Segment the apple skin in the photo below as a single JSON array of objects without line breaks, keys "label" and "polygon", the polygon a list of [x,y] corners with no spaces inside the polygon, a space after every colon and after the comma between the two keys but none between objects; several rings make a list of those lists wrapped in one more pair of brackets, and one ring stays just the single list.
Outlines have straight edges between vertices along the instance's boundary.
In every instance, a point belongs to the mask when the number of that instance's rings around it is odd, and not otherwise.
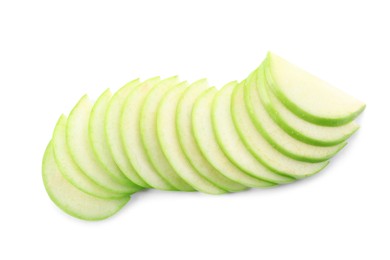
[{"label": "apple skin", "polygon": [[192,187],[179,176],[170,164],[164,154],[158,140],[157,127],[157,115],[159,104],[169,90],[175,87],[179,82],[179,78],[176,76],[163,80],[153,89],[150,92],[146,97],[142,105],[139,126],[140,124],[141,138],[145,151],[150,162],[158,173],[177,190],[184,191],[194,191],[194,188]]},{"label": "apple skin", "polygon": [[220,172],[228,178],[236,182],[251,188],[266,188],[276,186],[276,183],[263,180],[254,175],[239,168],[227,158],[217,141],[213,127],[211,113],[212,103],[217,91],[215,88],[210,88],[204,91],[195,101],[192,112],[192,121],[194,136],[204,157]]},{"label": "apple skin", "polygon": [[66,116],[62,115],[57,122],[53,134],[51,143],[53,148],[54,155],[56,162],[56,164],[62,175],[66,180],[83,192],[99,198],[108,199],[119,198],[123,196],[122,194],[115,193],[99,185],[86,175],[78,166],[74,161],[69,151],[67,143],[66,131],[67,125],[67,120]]},{"label": "apple skin", "polygon": [[[265,67],[261,65],[257,71],[257,88],[262,101],[267,111],[272,117],[278,125],[293,137],[305,143],[318,146],[325,146],[323,147],[339,145],[344,142],[351,136],[359,129],[358,125],[354,122],[350,122],[350,123],[346,125],[338,126],[334,126],[344,128],[349,126],[349,124],[353,125],[347,134],[341,135],[337,139],[333,139],[325,140],[320,138],[316,138],[307,134],[302,134],[302,132],[290,125],[285,119],[281,117],[279,111],[276,110],[270,96],[274,93],[270,89],[270,88],[265,78]],[[313,124],[318,128],[329,128],[329,126],[322,126]],[[302,119],[297,116],[298,120],[302,120]],[[293,114],[295,117],[296,115],[294,112]],[[310,124],[310,122],[306,122]]]},{"label": "apple skin", "polygon": [[123,174],[114,161],[108,145],[105,130],[105,116],[109,102],[112,96],[111,92],[108,88],[107,90],[103,92],[93,105],[90,115],[88,130],[89,137],[92,148],[96,157],[100,163],[104,168],[109,175],[117,181],[124,185],[128,187],[129,193],[134,193],[144,188],[133,183]]},{"label": "apple skin", "polygon": [[286,184],[295,181],[295,178],[284,173],[278,172],[264,164],[264,160],[258,160],[248,149],[236,129],[232,115],[232,109],[236,107],[234,103],[232,103],[232,92],[240,86],[237,82],[230,82],[223,87],[216,95],[213,100],[212,109],[211,108],[213,126],[217,142],[225,154],[226,157],[239,168],[263,180],[279,184]]},{"label": "apple skin", "polygon": [[245,104],[244,93],[244,89],[246,84],[245,80],[235,87],[231,96],[231,112],[234,125],[240,137],[246,148],[251,154],[254,157],[263,165],[272,171],[280,175],[290,177],[294,180],[313,175],[325,168],[329,163],[329,161],[317,162],[316,163],[304,162],[293,159],[281,153],[266,140],[260,132],[258,132],[251,119]]},{"label": "apple skin", "polygon": [[309,112],[303,109],[300,104],[296,103],[287,96],[281,89],[278,85],[273,74],[272,70],[270,69],[271,65],[271,60],[275,56],[273,53],[269,52],[264,62],[265,66],[265,73],[266,79],[271,89],[275,94],[282,102],[286,107],[299,117],[311,123],[326,126],[341,126],[353,121],[355,119],[363,112],[366,106],[365,104],[361,103],[359,107],[352,112],[339,117],[330,118],[316,115]]},{"label": "apple skin", "polygon": [[227,178],[211,165],[203,155],[195,138],[193,132],[193,125],[191,119],[191,115],[194,104],[197,98],[205,91],[210,88],[206,79],[201,79],[190,85],[184,92],[179,101],[177,106],[176,117],[177,134],[184,154],[196,170],[204,177],[212,183],[225,190],[231,192],[241,191],[247,189],[247,187],[228,178]]},{"label": "apple skin", "polygon": [[140,178],[153,188],[163,190],[176,190],[164,177],[159,174],[150,162],[141,138],[140,119],[142,106],[146,97],[161,81],[160,77],[154,77],[142,83],[131,92],[127,97],[122,109],[121,119],[119,124],[122,141],[125,152],[130,162]]},{"label": "apple skin", "polygon": [[257,88],[257,69],[249,75],[249,76],[246,80],[246,84],[244,88],[244,96],[247,109],[252,121],[257,129],[270,144],[283,154],[293,159],[305,162],[312,162],[312,163],[325,161],[330,159],[342,149],[347,144],[345,143],[334,146],[322,147],[305,143],[295,138],[279,125],[277,123],[268,112],[263,103],[264,103]]},{"label": "apple skin", "polygon": [[130,162],[126,155],[125,149],[123,145],[120,130],[120,122],[122,111],[122,109],[128,95],[138,87],[141,83],[139,79],[134,80],[129,82],[119,89],[112,97],[108,105],[105,117],[105,130],[108,146],[112,156],[115,162],[119,168],[128,179],[137,185],[144,188],[149,188],[150,186],[144,180],[140,178],[138,174]]},{"label": "apple skin", "polygon": [[130,200],[130,196],[126,196],[116,199],[106,199],[98,198],[83,192],[74,186],[63,177],[57,165],[55,160],[51,141],[45,151],[42,163],[42,177],[45,189],[52,201],[62,210],[66,213],[76,218],[91,221],[96,221],[105,219],[113,215],[121,209]]},{"label": "apple skin", "polygon": [[196,170],[187,158],[183,151],[178,138],[176,122],[176,115],[177,105],[185,90],[188,84],[187,82],[182,82],[165,94],[164,98],[160,102],[157,114],[157,127],[158,139],[165,155],[168,160],[177,173],[190,185],[198,191],[209,194],[217,195],[227,193],[227,191],[219,187],[211,182]]}]

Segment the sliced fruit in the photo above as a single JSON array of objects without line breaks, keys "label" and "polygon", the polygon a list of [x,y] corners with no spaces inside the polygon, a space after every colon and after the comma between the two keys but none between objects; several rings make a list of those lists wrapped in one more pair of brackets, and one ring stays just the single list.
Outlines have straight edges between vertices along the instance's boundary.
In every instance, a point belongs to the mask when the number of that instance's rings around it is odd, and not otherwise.
[{"label": "sliced fruit", "polygon": [[140,83],[138,79],[128,83],[115,93],[112,98],[108,106],[106,114],[105,123],[105,128],[109,147],[114,160],[123,173],[128,178],[134,183],[142,187],[150,187],[143,179],[139,177],[138,173],[134,169],[126,155],[125,149],[122,142],[120,130],[120,122],[122,111],[123,106],[125,102],[126,98]]},{"label": "sliced fruit", "polygon": [[158,140],[157,131],[157,114],[158,106],[161,100],[167,92],[178,84],[178,77],[172,77],[161,82],[153,89],[150,92],[146,97],[142,106],[140,118],[140,126],[141,138],[147,155],[155,170],[174,187],[178,190],[187,191],[194,191],[194,189],[179,176],[170,164],[164,154]]},{"label": "sliced fruit", "polygon": [[[297,179],[309,176],[318,172],[328,165],[328,161],[316,163],[303,162],[295,160],[282,154],[269,143],[256,128],[251,119],[249,113],[246,108],[244,96],[244,90],[245,82],[238,84],[235,88],[231,98],[231,112],[233,121],[225,119],[215,120],[216,128],[218,133],[224,129],[225,129],[221,135],[222,139],[221,143],[225,143],[228,150],[230,145],[230,154],[237,160],[242,159],[241,163],[247,163],[243,165],[257,165],[255,164],[249,164],[253,159],[242,158],[245,156],[248,158],[247,151],[243,151],[242,145],[237,140],[235,143],[231,143],[236,137],[232,137],[227,130],[233,127],[229,125],[234,122],[234,125],[246,149],[250,151],[253,156],[263,165],[269,169],[284,176],[290,176]],[[225,98],[221,92],[220,99],[221,110],[225,105],[225,110],[229,108],[229,94],[227,89],[225,96]],[[218,118],[223,117],[220,113]]]},{"label": "sliced fruit", "polygon": [[196,171],[184,154],[179,142],[176,126],[176,111],[178,102],[184,91],[187,83],[182,83],[170,90],[161,101],[159,105],[157,117],[157,128],[158,138],[165,156],[176,171],[186,182],[199,191],[210,194],[219,194],[226,193],[226,191],[214,185]]},{"label": "sliced fruit", "polygon": [[112,200],[97,198],[81,191],[71,184],[62,176],[54,158],[54,154],[50,143],[46,149],[43,159],[42,168],[42,175],[45,188],[49,196],[54,203],[66,213],[77,218],[85,220],[100,220],[105,219],[113,215],[123,207],[129,200],[131,196],[124,196],[124,197]]},{"label": "sliced fruit", "polygon": [[151,187],[163,190],[174,190],[175,188],[166,181],[155,169],[149,160],[141,140],[140,121],[140,117],[142,105],[148,93],[160,82],[160,78],[154,78],[154,80],[150,80],[139,86],[133,91],[127,97],[123,107],[120,124],[120,130],[124,149],[132,165],[142,179]]},{"label": "sliced fruit", "polygon": [[257,81],[257,76],[262,76],[255,71],[247,78],[244,90],[245,94],[245,104],[253,122],[257,129],[270,144],[283,154],[297,160],[308,162],[320,162],[328,160],[346,145],[346,143],[337,144],[333,146],[323,147],[307,144],[296,139],[283,130],[270,115],[264,106],[257,89],[257,82],[261,83],[261,81]]},{"label": "sliced fruit", "polygon": [[195,169],[205,178],[215,185],[230,192],[240,191],[246,189],[247,187],[227,178],[208,162],[201,152],[193,134],[192,119],[191,121],[192,109],[195,101],[199,95],[209,88],[207,80],[203,79],[195,82],[187,88],[180,99],[177,107],[176,116],[177,134],[183,151],[187,158]]},{"label": "sliced fruit", "polygon": [[340,90],[335,88],[324,81],[290,63],[273,53],[269,53],[266,62],[266,74],[268,82],[270,86],[279,99],[296,115],[307,121],[320,125],[331,126],[343,125],[353,120],[364,110],[365,106],[362,102],[348,95]]},{"label": "sliced fruit", "polygon": [[219,145],[225,154],[229,159],[231,161],[246,172],[248,172],[257,177],[264,180],[280,184],[287,183],[294,181],[295,179],[288,176],[284,176],[276,173],[267,168],[252,155],[241,139],[239,134],[236,129],[233,121],[231,109],[232,109],[231,102],[234,88],[238,86],[237,82],[232,82],[225,85],[217,94],[214,98],[212,106],[212,113],[211,117],[216,138]]},{"label": "sliced fruit", "polygon": [[82,191],[93,196],[106,199],[116,198],[123,197],[123,194],[112,192],[108,190],[91,179],[81,170],[73,160],[71,156],[67,145],[66,134],[66,127],[67,119],[63,114],[58,121],[54,130],[52,141],[53,150],[57,166],[64,177],[66,179],[73,185]]},{"label": "sliced fruit", "polygon": [[95,156],[92,148],[88,134],[88,129],[89,119],[92,107],[92,103],[89,99],[87,95],[84,95],[72,110],[68,118],[66,130],[66,138],[69,151],[74,161],[85,174],[100,185],[111,191],[125,194],[133,192],[135,191],[131,188],[122,184],[113,179],[101,165]]},{"label": "sliced fruit", "polygon": [[202,153],[207,160],[211,164],[220,172],[228,178],[236,182],[249,187],[257,187],[261,188],[275,186],[275,183],[266,181],[258,178],[250,173],[245,172],[239,168],[228,159],[220,147],[218,143],[213,129],[211,115],[212,103],[217,91],[215,88],[211,88],[206,90],[199,96],[195,102],[192,113],[192,118],[193,130],[196,141]]},{"label": "sliced fruit", "polygon": [[356,122],[351,122],[341,126],[322,126],[310,123],[297,116],[285,107],[269,88],[264,76],[260,76],[264,72],[262,67],[260,67],[258,73],[258,80],[257,84],[260,97],[267,111],[277,123],[282,128],[289,134],[300,141],[310,144],[320,146],[331,146],[339,144],[347,140],[359,127]]},{"label": "sliced fruit", "polygon": [[97,100],[94,105],[91,112],[89,122],[89,136],[92,147],[96,157],[97,157],[102,165],[105,169],[107,173],[111,175],[115,180],[129,187],[130,190],[137,191],[143,188],[133,183],[124,175],[115,162],[110,151],[106,136],[105,129],[105,116],[107,109],[108,105],[112,95],[108,88]]}]

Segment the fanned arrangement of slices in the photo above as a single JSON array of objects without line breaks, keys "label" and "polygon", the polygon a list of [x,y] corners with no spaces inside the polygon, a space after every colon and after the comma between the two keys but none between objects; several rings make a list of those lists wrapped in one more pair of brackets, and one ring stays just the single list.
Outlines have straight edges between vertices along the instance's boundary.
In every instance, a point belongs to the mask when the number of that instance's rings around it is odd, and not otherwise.
[{"label": "fanned arrangement of slices", "polygon": [[161,79],[157,77],[143,81],[133,80],[113,94],[107,89],[94,103],[86,96],[82,97],[68,116],[62,115],[56,124],[53,135],[44,155],[42,169],[44,185],[52,201],[65,212],[75,217],[86,220],[100,220],[111,216],[121,209],[135,192],[151,188],[170,191],[198,191],[209,194],[221,194],[240,191],[250,188],[263,188],[290,183],[317,173],[326,167],[331,159],[346,145],[346,141],[360,126],[353,120],[366,108],[363,103],[286,61],[275,54],[269,53],[263,63],[242,82],[230,82],[220,89],[210,87],[205,79],[192,83],[182,82],[176,77]]}]

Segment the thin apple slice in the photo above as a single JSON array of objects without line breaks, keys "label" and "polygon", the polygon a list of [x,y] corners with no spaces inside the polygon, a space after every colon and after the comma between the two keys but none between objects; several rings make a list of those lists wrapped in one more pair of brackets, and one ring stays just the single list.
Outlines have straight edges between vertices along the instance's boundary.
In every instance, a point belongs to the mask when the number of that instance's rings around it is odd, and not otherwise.
[{"label": "thin apple slice", "polygon": [[331,126],[343,125],[353,120],[364,110],[365,106],[362,102],[335,88],[324,81],[290,63],[273,53],[269,53],[266,62],[266,73],[267,79],[272,89],[279,99],[296,115],[307,121],[320,125]]},{"label": "thin apple slice", "polygon": [[245,102],[249,113],[253,122],[257,129],[269,143],[279,151],[287,156],[297,160],[308,162],[320,162],[328,160],[332,157],[346,145],[346,142],[332,146],[324,147],[307,144],[296,139],[283,130],[270,115],[263,104],[257,89],[257,70],[247,78],[244,90],[245,94]]},{"label": "thin apple slice", "polygon": [[278,174],[266,167],[251,154],[241,139],[240,136],[235,127],[232,116],[232,105],[231,103],[233,90],[238,86],[237,82],[232,82],[227,84],[218,92],[213,101],[212,108],[212,115],[211,117],[216,138],[219,145],[227,157],[240,168],[253,175],[264,180],[280,184],[289,183],[296,180],[290,176]]},{"label": "thin apple slice", "polygon": [[114,160],[123,173],[128,178],[134,183],[140,186],[145,188],[150,187],[138,174],[131,164],[129,160],[126,155],[125,149],[122,142],[120,131],[120,120],[124,103],[125,103],[126,97],[140,85],[138,78],[128,83],[116,92],[113,96],[108,106],[105,119],[105,128],[107,139],[108,144],[112,155]]},{"label": "thin apple slice", "polygon": [[85,193],[78,189],[70,183],[62,176],[54,158],[54,155],[51,143],[49,143],[44,154],[42,166],[42,176],[45,188],[52,201],[61,209],[68,214],[77,218],[85,220],[100,220],[105,219],[111,216],[121,209],[129,200],[131,196],[125,196],[121,198],[110,200],[98,198]]},{"label": "thin apple slice", "polygon": [[227,178],[208,162],[201,152],[193,134],[192,119],[191,121],[192,113],[192,109],[196,99],[202,93],[209,88],[207,80],[203,79],[195,82],[188,87],[180,99],[177,107],[176,116],[177,131],[180,143],[184,153],[194,168],[204,177],[217,186],[230,192],[235,192],[247,189],[247,187]]},{"label": "thin apple slice", "polygon": [[157,125],[158,139],[161,145],[163,151],[166,157],[172,166],[176,171],[186,182],[199,191],[210,194],[219,194],[226,193],[226,191],[218,187],[210,182],[205,178],[194,168],[186,157],[182,149],[180,144],[176,126],[176,111],[179,100],[185,90],[187,83],[184,82],[178,85],[167,93],[161,101],[159,105],[157,117]]},{"label": "thin apple slice", "polygon": [[67,145],[66,134],[66,129],[67,119],[63,114],[59,119],[57,123],[53,133],[52,142],[53,150],[57,166],[64,177],[66,179],[73,185],[85,193],[89,194],[96,197],[106,199],[118,198],[123,196],[123,194],[113,192],[108,190],[102,186],[98,184],[91,179],[79,168],[73,160],[71,156]]},{"label": "thin apple slice", "polygon": [[140,122],[140,128],[142,141],[149,159],[157,172],[174,187],[178,190],[187,191],[194,191],[194,188],[184,181],[176,172],[170,164],[164,154],[158,140],[157,129],[157,112],[159,103],[167,92],[178,84],[178,77],[174,77],[161,81],[158,86],[151,90],[145,99],[141,109]]},{"label": "thin apple slice", "polygon": [[87,95],[84,95],[72,110],[68,118],[66,130],[66,137],[69,151],[74,161],[85,174],[97,183],[109,190],[120,193],[129,193],[134,190],[118,182],[108,174],[106,170],[103,168],[93,152],[88,133],[88,128],[90,115],[93,104],[89,99]]},{"label": "thin apple slice", "polygon": [[285,130],[288,134],[301,141],[310,144],[320,146],[333,146],[346,141],[359,127],[357,123],[353,121],[344,125],[338,126],[322,126],[311,123],[297,116],[284,106],[281,102],[270,89],[265,79],[263,67],[261,66],[258,71],[258,82],[257,84],[260,97],[267,111],[279,126]]},{"label": "thin apple slice", "polygon": [[[240,136],[245,146],[258,161],[271,170],[284,176],[290,176],[298,179],[312,175],[320,171],[328,165],[328,161],[315,163],[304,162],[295,160],[282,154],[269,143],[256,128],[251,119],[245,104],[244,93],[245,81],[235,87],[231,99],[231,112],[235,128]],[[237,147],[230,153],[238,160],[247,154],[244,151],[240,152],[243,145],[239,144],[231,147]],[[222,129],[232,128],[230,125],[226,127],[226,124],[231,124],[231,120],[216,120],[217,128]],[[229,93],[226,93],[225,98],[221,92],[220,100],[221,106],[225,106],[227,110],[229,106]],[[228,139],[228,131],[225,130],[222,136],[224,140]],[[246,158],[243,158],[242,163],[245,163]],[[234,139],[237,137],[233,137],[229,142]],[[221,142],[227,143],[225,140]]]},{"label": "thin apple slice", "polygon": [[214,98],[217,92],[216,88],[212,88],[205,90],[196,100],[192,112],[192,122],[195,139],[203,155],[208,161],[211,164],[220,172],[228,178],[245,186],[252,187],[262,188],[274,186],[277,184],[275,183],[265,181],[250,173],[246,172],[239,168],[228,159],[220,147],[217,141],[212,124],[211,114],[212,104]]},{"label": "thin apple slice", "polygon": [[129,192],[134,192],[142,189],[143,188],[133,183],[124,175],[115,162],[110,151],[106,136],[105,129],[105,116],[109,102],[112,96],[111,92],[108,88],[97,100],[94,105],[92,109],[89,121],[89,136],[92,147],[96,157],[97,157],[102,165],[109,174],[117,181],[129,187]]},{"label": "thin apple slice", "polygon": [[151,187],[162,190],[175,190],[175,188],[165,179],[158,173],[149,160],[141,139],[140,121],[141,109],[144,101],[149,92],[160,83],[160,78],[155,78],[142,84],[129,94],[124,104],[121,117],[120,126],[121,135],[124,149],[132,165],[142,179]]}]

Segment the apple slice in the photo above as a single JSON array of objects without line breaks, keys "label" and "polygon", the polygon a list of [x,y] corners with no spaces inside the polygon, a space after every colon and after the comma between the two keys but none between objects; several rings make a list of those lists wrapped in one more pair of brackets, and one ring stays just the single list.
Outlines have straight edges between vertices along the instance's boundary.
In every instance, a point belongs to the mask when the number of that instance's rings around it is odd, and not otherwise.
[{"label": "apple slice", "polygon": [[85,174],[100,185],[111,191],[127,194],[134,191],[133,189],[116,181],[115,179],[111,177],[103,167],[95,156],[92,148],[88,134],[89,119],[92,107],[92,103],[89,99],[87,95],[84,95],[72,110],[68,118],[66,130],[67,143],[69,151],[74,161]]},{"label": "apple slice", "polygon": [[296,139],[283,130],[270,115],[264,106],[257,89],[257,76],[262,76],[255,71],[247,78],[244,90],[245,94],[245,102],[249,113],[253,122],[257,129],[269,143],[279,151],[287,156],[297,160],[308,162],[319,162],[328,160],[346,145],[346,142],[332,146],[323,147],[307,144]]},{"label": "apple slice", "polygon": [[265,79],[265,77],[260,74],[264,73],[263,67],[260,67],[258,71],[258,90],[263,103],[267,111],[277,123],[282,128],[289,134],[295,138],[303,142],[314,145],[323,146],[331,146],[339,144],[347,140],[359,127],[357,123],[353,121],[344,125],[338,126],[322,126],[311,123],[297,116],[284,106],[281,102],[270,89]]},{"label": "apple slice", "polygon": [[277,97],[296,115],[307,121],[320,125],[331,126],[343,125],[353,120],[364,110],[365,106],[362,102],[337,89],[307,72],[290,63],[273,53],[269,53],[266,60],[266,68],[265,68],[267,80]]},{"label": "apple slice", "polygon": [[136,79],[128,83],[116,92],[113,96],[108,106],[105,119],[105,128],[107,139],[108,144],[112,155],[114,160],[123,173],[128,178],[134,183],[142,187],[150,187],[145,181],[140,178],[138,174],[133,167],[130,162],[126,155],[125,149],[122,142],[120,131],[120,120],[123,106],[125,102],[126,98],[140,83],[138,79]]},{"label": "apple slice", "polygon": [[67,181],[62,175],[55,161],[52,145],[49,143],[44,154],[42,166],[42,176],[45,188],[52,201],[61,209],[68,214],[77,218],[85,220],[100,220],[105,219],[113,215],[123,207],[129,200],[131,196],[125,196],[121,198],[110,200],[98,198],[85,193],[78,189]]},{"label": "apple slice", "polygon": [[[282,154],[269,143],[256,128],[251,119],[245,104],[244,93],[245,81],[235,87],[231,99],[231,112],[233,119],[234,125],[245,146],[258,161],[271,170],[284,176],[290,176],[298,179],[312,175],[320,171],[328,165],[328,161],[316,163],[304,162],[295,160]],[[231,151],[231,155],[235,157],[236,161],[242,158],[242,163],[249,162],[249,160],[242,157],[246,156],[247,152],[241,151],[243,145],[239,144],[231,147],[237,147]],[[230,90],[226,92],[225,96],[221,93],[220,97],[221,109],[225,106],[225,110],[229,108]],[[216,124],[220,130],[224,129],[231,128],[231,120],[216,120]],[[222,136],[224,140],[228,139],[228,131],[225,130]],[[237,137],[233,137],[229,142],[235,139]],[[224,143],[229,143],[226,141],[221,141]]]},{"label": "apple slice", "polygon": [[120,130],[124,149],[132,165],[142,179],[151,187],[162,190],[175,190],[175,188],[165,179],[158,173],[149,160],[141,139],[140,122],[141,109],[144,101],[150,90],[157,86],[160,81],[161,80],[157,77],[152,80],[150,80],[139,86],[133,91],[127,97],[123,107],[120,124]]},{"label": "apple slice", "polygon": [[215,185],[230,192],[235,192],[247,189],[247,187],[227,178],[208,162],[201,152],[193,134],[192,120],[191,119],[193,106],[197,97],[207,89],[209,88],[207,80],[203,79],[195,82],[187,88],[180,99],[177,107],[176,116],[177,131],[181,147],[187,158],[195,169],[205,178]]},{"label": "apple slice", "polygon": [[129,187],[129,192],[134,192],[143,188],[133,183],[124,175],[115,162],[112,157],[107,141],[105,130],[105,116],[109,102],[112,96],[111,92],[108,88],[97,100],[94,105],[92,109],[89,121],[89,136],[92,147],[96,157],[97,157],[107,172],[117,181]]},{"label": "apple slice", "polygon": [[[296,180],[290,176],[278,174],[266,167],[253,156],[242,141],[239,134],[236,129],[233,121],[231,109],[233,108],[231,102],[234,88],[238,87],[237,82],[232,82],[227,84],[218,92],[213,101],[212,108],[212,122],[218,144],[229,159],[240,168],[253,175],[264,180],[280,184],[289,183]],[[261,148],[266,149],[265,144]]]},{"label": "apple slice", "polygon": [[194,132],[195,139],[202,153],[207,160],[211,164],[220,172],[228,178],[245,186],[252,187],[262,188],[274,186],[277,184],[263,180],[252,174],[244,171],[239,168],[228,159],[220,147],[217,141],[212,124],[211,114],[212,104],[214,98],[217,92],[216,88],[211,88],[206,90],[197,98],[193,107],[192,116],[193,134]]},{"label": "apple slice", "polygon": [[194,189],[179,176],[170,164],[164,154],[158,140],[157,129],[157,112],[159,103],[167,92],[178,84],[178,77],[173,77],[162,81],[158,86],[151,90],[149,94],[147,95],[141,108],[140,123],[141,138],[147,155],[151,163],[157,172],[174,187],[178,190],[187,191],[194,191]]},{"label": "apple slice", "polygon": [[93,196],[101,198],[106,199],[118,198],[123,196],[123,194],[115,193],[110,191],[99,185],[88,177],[76,164],[73,160],[69,152],[67,144],[66,135],[66,127],[67,119],[63,114],[59,119],[55,127],[53,134],[52,141],[52,145],[56,163],[60,171],[64,177],[66,179],[73,185],[85,193],[89,194]]},{"label": "apple slice", "polygon": [[158,139],[161,145],[163,151],[166,157],[172,166],[176,171],[186,182],[199,191],[210,194],[219,194],[226,193],[226,191],[218,187],[210,182],[205,178],[194,168],[186,157],[180,145],[179,139],[176,126],[176,111],[179,100],[185,90],[187,83],[183,82],[172,89],[164,96],[159,105],[157,117],[157,127]]}]

